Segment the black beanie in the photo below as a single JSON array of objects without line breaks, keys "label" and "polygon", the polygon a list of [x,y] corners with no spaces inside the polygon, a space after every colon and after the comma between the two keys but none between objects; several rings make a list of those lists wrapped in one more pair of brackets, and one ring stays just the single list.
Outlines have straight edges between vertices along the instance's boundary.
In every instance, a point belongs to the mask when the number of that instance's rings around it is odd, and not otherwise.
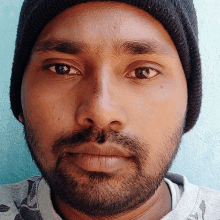
[{"label": "black beanie", "polygon": [[[187,81],[188,95],[188,102],[185,125],[184,129],[184,133],[188,132],[195,124],[198,118],[200,112],[202,95],[201,70],[201,64],[198,43],[198,32],[196,12],[192,0],[117,0],[115,1],[127,3],[142,9],[150,14],[161,23],[168,32],[172,39],[176,47],[184,70]],[[61,12],[68,8],[80,3],[84,3],[92,0],[24,0],[20,16],[17,32],[17,36],[11,80],[10,92],[11,108],[15,117],[18,119],[19,114],[22,112],[21,101],[21,90],[22,78],[27,64],[29,60],[32,49],[41,31],[47,23]]]}]

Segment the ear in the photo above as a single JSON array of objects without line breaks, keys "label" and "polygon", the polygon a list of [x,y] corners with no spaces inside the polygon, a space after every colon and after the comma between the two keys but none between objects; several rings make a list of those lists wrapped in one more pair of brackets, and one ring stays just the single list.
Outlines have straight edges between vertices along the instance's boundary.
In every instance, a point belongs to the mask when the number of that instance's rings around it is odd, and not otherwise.
[{"label": "ear", "polygon": [[19,122],[23,123],[23,118],[22,114],[19,114],[18,118]]}]

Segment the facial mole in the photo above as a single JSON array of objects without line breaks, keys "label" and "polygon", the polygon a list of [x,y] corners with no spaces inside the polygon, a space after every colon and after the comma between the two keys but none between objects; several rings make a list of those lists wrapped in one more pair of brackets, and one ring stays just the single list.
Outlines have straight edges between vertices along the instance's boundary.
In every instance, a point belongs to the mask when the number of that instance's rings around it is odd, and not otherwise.
[{"label": "facial mole", "polygon": [[163,89],[163,85],[160,85],[160,88]]}]

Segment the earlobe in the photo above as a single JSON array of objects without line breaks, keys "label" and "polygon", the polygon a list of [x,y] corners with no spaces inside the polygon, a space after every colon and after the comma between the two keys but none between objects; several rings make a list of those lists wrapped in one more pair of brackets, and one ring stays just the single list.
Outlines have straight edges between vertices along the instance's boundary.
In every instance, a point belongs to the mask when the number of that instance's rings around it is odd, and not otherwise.
[{"label": "earlobe", "polygon": [[23,123],[23,118],[21,114],[19,114],[18,118],[19,122]]}]

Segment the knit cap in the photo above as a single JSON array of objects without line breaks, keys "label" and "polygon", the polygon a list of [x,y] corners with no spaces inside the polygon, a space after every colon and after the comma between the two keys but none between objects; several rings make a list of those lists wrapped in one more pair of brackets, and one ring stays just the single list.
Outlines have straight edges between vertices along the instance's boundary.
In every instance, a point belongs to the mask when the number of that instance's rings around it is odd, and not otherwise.
[{"label": "knit cap", "polygon": [[[196,12],[192,0],[118,0],[116,1],[126,3],[144,10],[150,14],[162,24],[172,38],[177,50],[186,76],[188,92],[188,101],[184,133],[188,132],[195,124],[198,118],[200,112],[202,95],[201,68],[201,64],[198,43],[198,32]],[[14,115],[17,119],[22,110],[21,101],[21,90],[22,78],[27,64],[29,60],[32,49],[40,33],[47,23],[60,13],[68,8],[80,3],[84,3],[91,0],[24,0],[20,15],[18,27],[11,79],[10,94],[11,108]]]}]

